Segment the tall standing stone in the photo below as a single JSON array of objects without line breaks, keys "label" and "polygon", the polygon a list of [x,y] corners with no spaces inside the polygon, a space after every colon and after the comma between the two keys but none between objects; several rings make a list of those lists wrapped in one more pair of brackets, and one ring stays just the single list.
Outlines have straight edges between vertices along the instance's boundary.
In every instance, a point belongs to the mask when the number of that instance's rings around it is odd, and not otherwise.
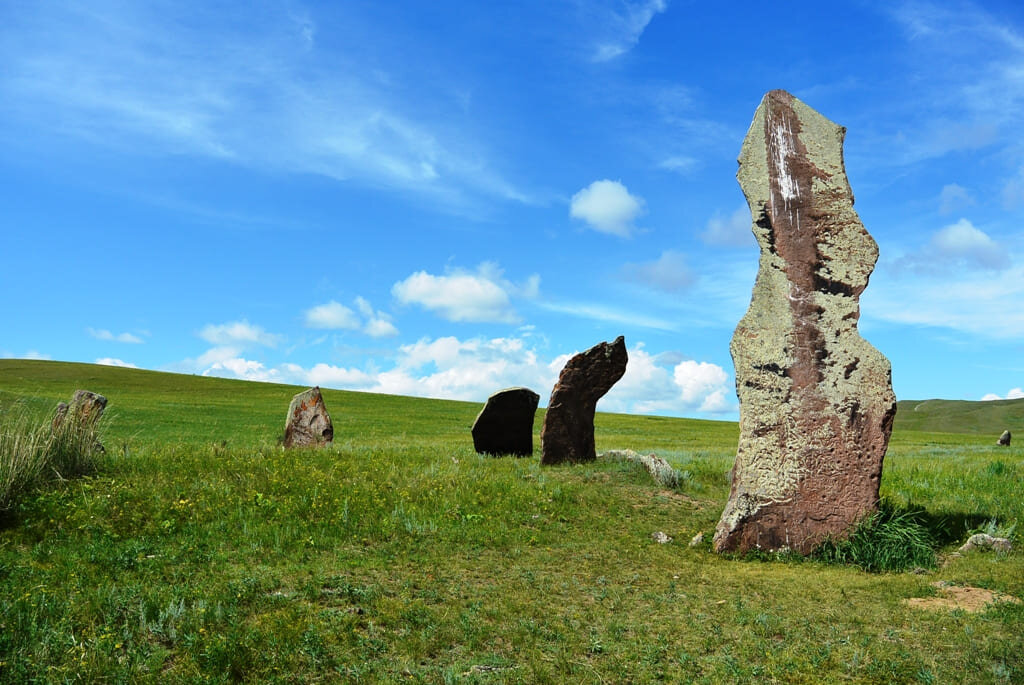
[{"label": "tall standing stone", "polygon": [[613,343],[603,342],[571,358],[561,372],[550,398],[541,433],[542,455],[541,464],[550,465],[565,462],[582,462],[595,460],[594,419],[597,401],[624,375],[628,359],[624,338],[620,335]]},{"label": "tall standing stone", "polygon": [[289,408],[285,431],[284,447],[320,447],[330,444],[333,440],[333,426],[322,397],[319,387],[314,387],[292,397]]},{"label": "tall standing stone", "polygon": [[761,249],[759,269],[748,311],[738,325],[731,342],[740,407],[740,436],[729,498],[713,539],[716,551],[775,550],[789,548],[806,554],[826,537],[842,538],[863,515],[877,508],[882,466],[896,410],[889,361],[858,334],[859,300],[879,255],[876,245],[856,214],[843,160],[844,130],[783,90],[768,92],[756,112],[740,153],[738,178],[754,218],[752,229]]},{"label": "tall standing stone", "polygon": [[533,428],[535,413],[539,403],[539,395],[528,388],[516,387],[502,390],[491,395],[477,417],[471,429],[476,452],[483,454],[525,456],[533,455]]}]

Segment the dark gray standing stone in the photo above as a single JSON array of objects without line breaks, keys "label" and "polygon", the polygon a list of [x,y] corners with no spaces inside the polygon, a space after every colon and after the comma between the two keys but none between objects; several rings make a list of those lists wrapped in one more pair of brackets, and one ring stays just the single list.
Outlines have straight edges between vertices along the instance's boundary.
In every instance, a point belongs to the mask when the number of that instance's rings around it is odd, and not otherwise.
[{"label": "dark gray standing stone", "polygon": [[285,431],[284,447],[320,447],[328,445],[333,441],[333,426],[318,386],[293,396],[289,408]]},{"label": "dark gray standing stone", "polygon": [[756,111],[740,153],[738,178],[753,215],[753,230],[762,252],[749,309],[738,325],[731,343],[740,407],[740,436],[729,498],[715,532],[715,551],[777,550],[787,548],[806,554],[826,538],[843,538],[857,521],[878,506],[882,466],[896,410],[889,361],[858,334],[859,300],[879,255],[877,246],[857,216],[843,161],[844,130],[783,90],[769,91]]},{"label": "dark gray standing stone", "polygon": [[539,395],[526,387],[515,387],[498,391],[490,396],[474,422],[472,432],[475,450],[480,454],[527,456],[532,455],[533,449],[532,439],[534,418],[539,401]]},{"label": "dark gray standing stone", "polygon": [[552,392],[541,433],[542,453],[541,464],[550,465],[566,462],[583,462],[596,460],[594,437],[594,418],[597,402],[625,373],[628,358],[624,337],[620,335],[613,343],[603,342],[571,358],[564,367]]},{"label": "dark gray standing stone", "polygon": [[1001,446],[1009,446],[1011,443],[1011,433],[1009,430],[1005,430],[998,439],[997,444]]}]

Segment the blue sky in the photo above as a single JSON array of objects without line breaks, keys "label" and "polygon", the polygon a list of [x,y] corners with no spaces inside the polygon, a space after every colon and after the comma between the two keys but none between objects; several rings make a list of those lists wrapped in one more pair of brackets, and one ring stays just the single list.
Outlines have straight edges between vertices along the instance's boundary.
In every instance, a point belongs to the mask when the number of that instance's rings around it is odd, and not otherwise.
[{"label": "blue sky", "polygon": [[862,299],[861,333],[890,358],[899,399],[1024,397],[1024,229],[1024,10],[1016,3],[697,3],[678,0],[499,2],[112,2],[0,4],[0,320],[0,355],[128,365],[142,368],[476,401],[508,385],[529,385],[545,398],[568,355],[623,334],[631,352],[628,373],[598,406],[603,410],[733,419],[738,415],[728,342],[749,301],[758,253],[735,172],[741,141],[764,92],[782,87],[846,128],[846,163],[859,214],[881,248],[880,262]]}]

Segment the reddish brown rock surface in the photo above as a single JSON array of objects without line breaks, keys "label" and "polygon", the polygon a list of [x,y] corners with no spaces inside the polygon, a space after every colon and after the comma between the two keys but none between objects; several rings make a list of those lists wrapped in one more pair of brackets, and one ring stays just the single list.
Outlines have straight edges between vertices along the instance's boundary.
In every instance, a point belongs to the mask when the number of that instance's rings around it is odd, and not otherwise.
[{"label": "reddish brown rock surface", "polygon": [[594,418],[597,402],[624,374],[628,358],[624,338],[620,336],[612,343],[603,342],[571,358],[564,367],[552,392],[541,433],[542,454],[541,463],[547,465],[569,462],[584,462],[596,459],[594,436]]},{"label": "reddish brown rock surface", "polygon": [[472,433],[475,451],[482,454],[524,456],[533,455],[533,427],[536,409],[539,403],[539,395],[528,388],[517,387],[505,389],[491,395],[473,424]]},{"label": "reddish brown rock surface", "polygon": [[284,444],[285,448],[298,447],[318,447],[330,444],[333,440],[333,426],[318,386],[293,396],[290,404],[286,424]]},{"label": "reddish brown rock surface", "polygon": [[845,172],[842,147],[845,131],[782,90],[766,94],[756,112],[741,151],[738,178],[753,214],[753,231],[762,251],[750,307],[737,327],[731,344],[740,406],[740,436],[730,496],[714,535],[716,551],[776,550],[786,548],[806,553],[828,536],[841,537],[865,514],[877,507],[881,473],[896,407],[888,359],[859,336],[859,299],[878,258],[877,246],[853,209],[853,196]]}]

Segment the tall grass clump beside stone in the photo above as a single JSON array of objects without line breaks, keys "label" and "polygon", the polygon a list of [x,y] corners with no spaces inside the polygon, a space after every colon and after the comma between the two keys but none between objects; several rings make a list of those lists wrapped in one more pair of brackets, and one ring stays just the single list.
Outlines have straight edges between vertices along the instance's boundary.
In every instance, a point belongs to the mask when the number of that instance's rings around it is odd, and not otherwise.
[{"label": "tall grass clump beside stone", "polygon": [[864,517],[845,540],[826,540],[815,551],[814,556],[828,563],[856,566],[867,572],[899,572],[916,568],[934,568],[936,564],[935,539],[923,521],[921,512],[897,508],[883,501],[880,508]]},{"label": "tall grass clump beside stone", "polygon": [[66,420],[52,427],[50,421],[37,419],[18,406],[0,414],[0,511],[10,510],[22,496],[49,481],[69,478],[89,473],[95,469],[97,452],[101,449],[95,424]]}]

